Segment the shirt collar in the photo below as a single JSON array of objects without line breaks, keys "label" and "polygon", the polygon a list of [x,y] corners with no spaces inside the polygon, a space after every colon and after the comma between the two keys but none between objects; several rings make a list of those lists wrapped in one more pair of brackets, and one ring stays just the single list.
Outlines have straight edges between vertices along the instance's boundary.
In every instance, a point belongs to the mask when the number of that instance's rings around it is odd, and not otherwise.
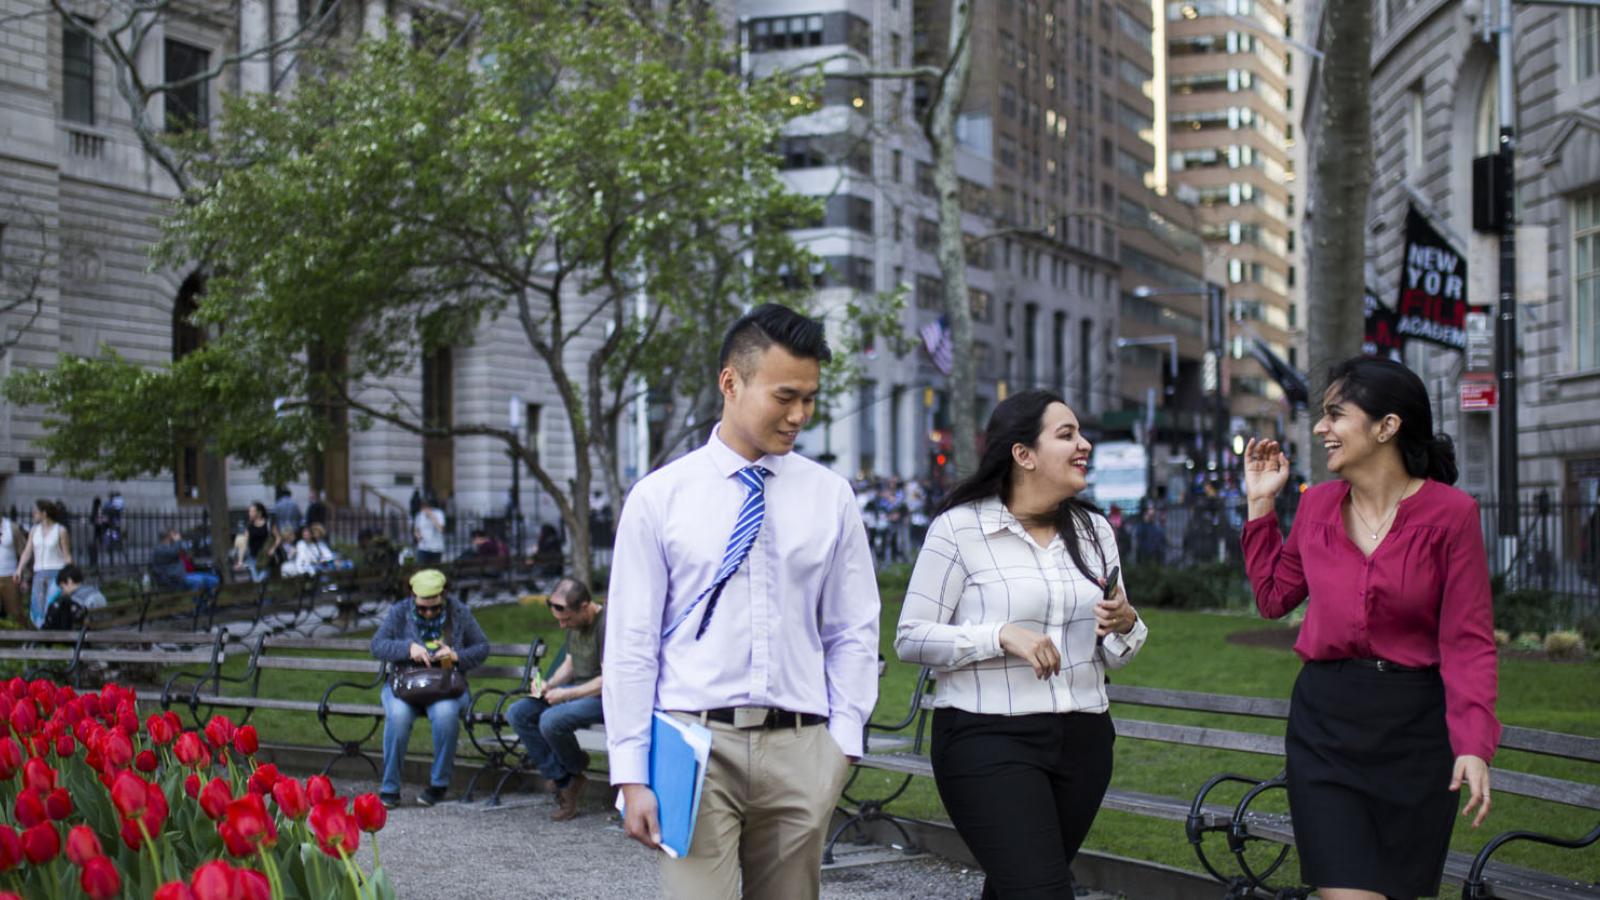
[{"label": "shirt collar", "polygon": [[729,477],[752,465],[759,465],[770,471],[775,478],[781,471],[786,456],[764,455],[753,463],[726,444],[720,437],[720,423],[713,429],[706,446],[714,466],[723,477]]},{"label": "shirt collar", "polygon": [[[1034,539],[1030,536],[1023,525],[997,495],[977,502],[976,510],[982,532],[986,536],[1004,532],[1008,532],[1031,543]],[[1058,534],[1052,537],[1051,545],[1062,539]]]}]

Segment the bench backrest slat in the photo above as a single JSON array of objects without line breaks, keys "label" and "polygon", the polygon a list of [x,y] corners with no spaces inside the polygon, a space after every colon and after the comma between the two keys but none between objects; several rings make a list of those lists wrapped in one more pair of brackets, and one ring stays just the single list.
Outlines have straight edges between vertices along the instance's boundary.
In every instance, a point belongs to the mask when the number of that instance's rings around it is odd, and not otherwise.
[{"label": "bench backrest slat", "polygon": [[1600,763],[1600,738],[1585,737],[1577,735],[1511,726],[1506,726],[1503,730],[1500,747],[1547,755]]},{"label": "bench backrest slat", "polygon": [[1592,810],[1600,810],[1600,785],[1587,784],[1563,779],[1495,768],[1491,777],[1491,791],[1510,793]]},{"label": "bench backrest slat", "polygon": [[1203,727],[1150,722],[1133,719],[1115,719],[1117,736],[1216,749],[1229,750],[1265,755],[1283,756],[1285,739],[1280,735],[1258,734]]},{"label": "bench backrest slat", "polygon": [[1287,699],[1237,696],[1113,684],[1107,684],[1107,696],[1114,702],[1145,706],[1249,716],[1262,718],[1287,719],[1289,706]]},{"label": "bench backrest slat", "polygon": [[273,656],[265,654],[257,659],[256,665],[262,669],[314,671],[370,674],[377,672],[382,664],[370,658],[363,659]]}]

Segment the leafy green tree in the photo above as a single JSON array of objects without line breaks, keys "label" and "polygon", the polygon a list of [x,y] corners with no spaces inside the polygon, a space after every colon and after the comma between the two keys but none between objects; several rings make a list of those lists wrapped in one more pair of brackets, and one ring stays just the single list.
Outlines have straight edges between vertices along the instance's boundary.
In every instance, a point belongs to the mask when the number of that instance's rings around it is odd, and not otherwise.
[{"label": "leafy green tree", "polygon": [[[596,0],[577,9],[556,0],[470,0],[470,30],[417,48],[400,38],[364,43],[350,57],[322,59],[287,102],[247,98],[230,101],[216,143],[198,158],[195,185],[169,221],[159,260],[207,259],[211,273],[195,318],[216,333],[204,346],[165,369],[139,370],[113,357],[80,361],[12,383],[13,399],[53,404],[58,419],[48,449],[70,460],[114,457],[154,467],[156,450],[140,461],[136,444],[167,441],[200,421],[223,452],[275,472],[291,471],[328,439],[329,409],[350,410],[357,429],[381,422],[424,437],[481,436],[503,442],[558,505],[568,530],[575,571],[587,572],[591,554],[586,498],[602,478],[618,506],[618,426],[641,390],[678,398],[702,428],[714,415],[714,353],[721,332],[747,305],[775,299],[850,325],[834,329],[847,339],[896,317],[891,300],[816,308],[817,260],[796,246],[785,231],[820,219],[820,203],[785,190],[771,148],[785,122],[812,109],[819,84],[786,76],[745,79],[712,11],[696,3],[653,9],[618,0]],[[571,481],[560,484],[521,436],[503,423],[430,420],[392,386],[436,348],[464,346],[488,328],[516,330],[551,379],[577,453]],[[154,415],[119,414],[117,436],[100,434],[84,416],[115,412],[143,399]],[[323,364],[284,364],[295,353]]]}]

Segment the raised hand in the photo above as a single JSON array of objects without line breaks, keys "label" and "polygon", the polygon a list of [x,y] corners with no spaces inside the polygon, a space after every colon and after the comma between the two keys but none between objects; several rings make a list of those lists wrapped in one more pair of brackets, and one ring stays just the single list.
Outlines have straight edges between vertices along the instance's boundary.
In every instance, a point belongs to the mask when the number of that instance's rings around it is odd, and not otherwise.
[{"label": "raised hand", "polygon": [[1246,446],[1244,455],[1246,496],[1248,501],[1272,501],[1287,484],[1290,471],[1288,461],[1277,441],[1251,439]]}]

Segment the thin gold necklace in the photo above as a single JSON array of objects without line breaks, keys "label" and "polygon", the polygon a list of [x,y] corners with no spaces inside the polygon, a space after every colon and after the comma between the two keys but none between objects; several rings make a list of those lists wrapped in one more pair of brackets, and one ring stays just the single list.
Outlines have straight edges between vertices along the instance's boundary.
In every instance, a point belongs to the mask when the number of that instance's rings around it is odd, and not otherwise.
[{"label": "thin gold necklace", "polygon": [[1352,510],[1357,516],[1362,526],[1368,530],[1371,540],[1376,542],[1382,529],[1397,512],[1399,503],[1403,500],[1411,482],[1409,477],[1388,514],[1382,519],[1376,528],[1370,525],[1360,511],[1352,493],[1350,499],[1350,503]]}]

